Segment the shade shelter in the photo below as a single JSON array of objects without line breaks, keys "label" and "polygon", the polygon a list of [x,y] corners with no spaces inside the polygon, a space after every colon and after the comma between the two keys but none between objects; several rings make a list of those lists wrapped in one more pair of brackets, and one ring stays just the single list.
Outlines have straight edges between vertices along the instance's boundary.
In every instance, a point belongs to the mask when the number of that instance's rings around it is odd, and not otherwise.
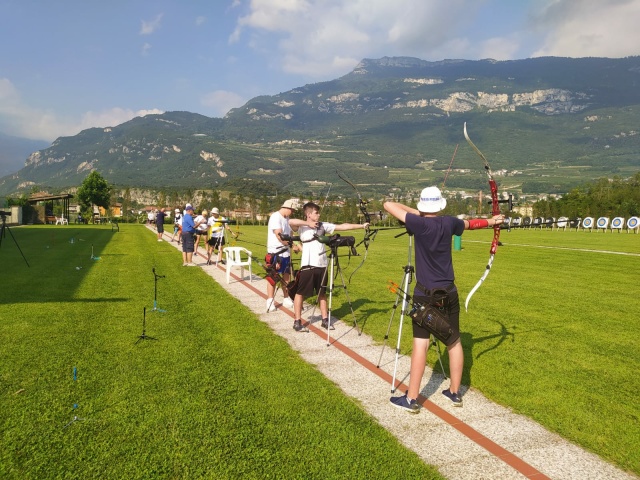
[{"label": "shade shelter", "polygon": [[56,218],[53,213],[54,204],[60,202],[62,203],[62,214],[64,218],[69,219],[70,210],[69,201],[74,195],[67,193],[55,194],[51,194],[44,192],[39,192],[29,196],[27,200],[29,204],[38,212],[38,205],[44,205],[44,213],[41,219],[39,214],[37,219],[34,219],[34,223],[56,223]]}]

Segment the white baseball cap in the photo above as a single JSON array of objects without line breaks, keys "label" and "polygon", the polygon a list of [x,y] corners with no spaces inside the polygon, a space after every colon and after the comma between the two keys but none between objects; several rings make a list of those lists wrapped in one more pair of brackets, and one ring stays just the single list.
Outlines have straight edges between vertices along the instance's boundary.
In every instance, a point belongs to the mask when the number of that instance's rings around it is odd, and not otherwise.
[{"label": "white baseball cap", "polygon": [[212,208],[211,213],[214,214],[219,214],[219,209],[217,207],[213,207],[215,208]]},{"label": "white baseball cap", "polygon": [[299,208],[299,203],[297,199],[293,198],[287,200],[282,204],[281,208],[287,208],[293,210],[295,210]]},{"label": "white baseball cap", "polygon": [[442,196],[440,189],[434,186],[423,189],[420,195],[420,200],[417,205],[417,209],[421,212],[426,213],[436,213],[442,210],[446,207],[447,202]]}]

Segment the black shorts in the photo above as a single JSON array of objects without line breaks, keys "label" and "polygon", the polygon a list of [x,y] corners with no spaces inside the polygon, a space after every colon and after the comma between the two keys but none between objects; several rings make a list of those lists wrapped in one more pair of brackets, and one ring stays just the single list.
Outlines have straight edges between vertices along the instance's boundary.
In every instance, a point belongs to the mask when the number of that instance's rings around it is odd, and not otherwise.
[{"label": "black shorts", "polygon": [[[448,309],[446,309],[448,321],[453,331],[453,335],[456,339],[452,339],[451,343],[454,343],[460,335],[459,323],[460,311],[459,297],[457,290],[454,290],[449,293]],[[413,322],[412,322],[414,338],[420,338],[427,339],[431,336],[429,331]],[[429,298],[422,296],[415,296],[414,299],[415,302],[424,304],[429,303]]]},{"label": "black shorts", "polygon": [[216,237],[211,236],[207,242],[211,247],[217,248],[219,249],[225,245],[225,240],[224,236]]},{"label": "black shorts", "polygon": [[301,295],[305,298],[312,296],[315,293],[319,294],[325,292],[327,284],[327,269],[324,267],[312,267],[308,268],[303,268],[299,273],[300,277],[299,278],[298,288],[296,293]]},{"label": "black shorts", "polygon": [[164,224],[160,223],[158,223],[159,224],[156,224],[158,234],[159,233],[164,233]]}]

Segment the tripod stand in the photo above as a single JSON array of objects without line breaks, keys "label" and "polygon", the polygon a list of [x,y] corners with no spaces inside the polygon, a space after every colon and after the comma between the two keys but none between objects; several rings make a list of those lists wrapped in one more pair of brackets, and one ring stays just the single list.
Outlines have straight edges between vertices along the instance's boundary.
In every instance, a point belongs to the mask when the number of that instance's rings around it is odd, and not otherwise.
[{"label": "tripod stand", "polygon": [[[338,248],[337,246],[330,246],[330,254],[328,258],[330,263],[330,268],[324,271],[326,276],[328,271],[330,271],[329,278],[328,293],[329,291],[328,302],[328,313],[326,329],[327,327],[327,346],[330,346],[330,331],[334,329],[331,315],[332,307],[333,292],[335,287],[334,280],[335,277],[334,272],[334,267],[337,268],[337,272],[340,276],[342,285],[340,286],[344,289],[347,300],[353,319],[353,324],[356,329],[358,329],[357,321],[348,292],[342,271],[339,263]],[[361,331],[357,333],[361,336]]]},{"label": "tripod stand", "polygon": [[0,211],[0,217],[2,221],[2,225],[0,231],[0,245],[1,247],[3,237],[4,239],[8,230],[16,246],[20,252],[28,267],[31,268],[26,258],[9,227],[6,223],[6,216],[10,214],[5,211]]},{"label": "tripod stand", "polygon": [[153,267],[152,271],[154,275],[154,306],[152,311],[165,312],[167,311],[162,309],[161,309],[157,307],[157,289],[158,279],[161,278],[165,278],[165,276],[156,274],[155,267]]},{"label": "tripod stand", "polygon": [[142,333],[138,338],[138,340],[134,343],[138,343],[142,340],[157,340],[157,338],[146,335],[146,307],[144,307],[143,314],[143,326]]},{"label": "tripod stand", "polygon": [[[415,269],[412,263],[412,252],[413,234],[407,231],[395,236],[398,237],[406,233],[409,235],[408,256],[407,264],[403,267],[404,273],[401,289],[397,289],[397,293],[395,302],[392,308],[392,312],[385,336],[377,367],[379,368],[389,335],[393,320],[402,296],[402,301],[400,315],[399,329],[397,339],[394,370],[391,383],[391,393],[395,393],[396,385],[396,377],[399,358],[403,324],[405,315],[408,311],[410,296],[407,292],[412,281]],[[447,377],[442,363],[440,347],[436,338],[430,334],[430,346],[435,344],[438,352],[438,361],[442,370],[443,374]]]}]

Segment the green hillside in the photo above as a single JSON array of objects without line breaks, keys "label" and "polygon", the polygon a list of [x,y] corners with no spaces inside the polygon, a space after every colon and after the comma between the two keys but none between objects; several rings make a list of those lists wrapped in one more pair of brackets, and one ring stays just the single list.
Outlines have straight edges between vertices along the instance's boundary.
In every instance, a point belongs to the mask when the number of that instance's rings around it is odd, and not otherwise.
[{"label": "green hillside", "polygon": [[640,90],[640,56],[621,59],[592,58],[576,59],[550,57],[512,61],[480,61],[450,60],[431,62],[405,57],[363,60],[351,73],[333,81],[307,85],[278,95],[256,97],[219,120],[187,112],[171,112],[134,119],[116,127],[88,129],[72,137],[58,138],[50,147],[31,155],[20,172],[0,179],[0,194],[18,194],[35,188],[52,190],[77,186],[90,171],[96,169],[113,184],[149,188],[220,188],[233,179],[246,178],[282,185],[292,192],[305,192],[313,182],[333,180],[335,167],[348,168],[365,193],[386,194],[393,186],[412,191],[430,182],[442,182],[456,146],[460,145],[447,183],[448,188],[476,190],[485,186],[480,162],[464,141],[461,128],[467,122],[470,135],[488,158],[500,181],[515,193],[562,193],[583,182],[612,175],[629,176],[640,169]]}]

